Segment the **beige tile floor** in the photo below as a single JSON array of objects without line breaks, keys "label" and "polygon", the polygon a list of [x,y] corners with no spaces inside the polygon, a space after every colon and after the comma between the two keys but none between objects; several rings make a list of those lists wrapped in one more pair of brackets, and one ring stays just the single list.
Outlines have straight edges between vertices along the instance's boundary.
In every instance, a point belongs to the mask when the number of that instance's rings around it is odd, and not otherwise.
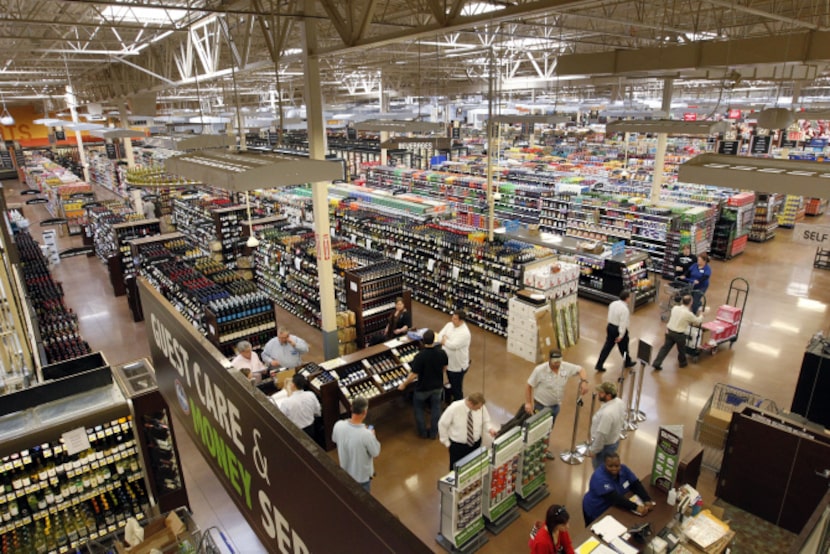
[{"label": "beige tile floor", "polygon": [[[740,337],[732,349],[726,348],[679,371],[673,354],[665,361],[663,372],[645,372],[641,407],[649,418],[621,444],[622,459],[640,475],[649,471],[659,424],[683,424],[685,441],[693,441],[697,419],[715,384],[727,383],[769,398],[785,409],[790,407],[804,347],[818,329],[830,330],[830,272],[812,268],[814,249],[792,243],[790,230],[780,230],[775,240],[764,244],[750,243],[744,254],[728,262],[712,261],[713,275],[709,296],[709,319],[714,318],[713,309],[725,301],[730,280],[738,276],[748,279],[751,289]],[[439,498],[436,482],[446,468],[447,452],[438,442],[418,439],[409,406],[394,400],[370,412],[369,421],[374,424],[384,449],[376,464],[378,475],[372,486],[373,495],[437,553],[443,551],[436,543]],[[83,337],[114,365],[149,355],[144,324],[132,322],[125,298],[113,297],[105,266],[96,258],[77,257],[66,259],[53,269],[54,277],[64,284],[68,304],[79,313]],[[505,422],[522,402],[523,387],[533,365],[505,352],[505,339],[473,327],[472,366],[464,384],[467,391],[483,390],[495,420]],[[243,553],[265,552],[183,432],[178,435],[185,462],[185,476],[196,520],[204,528],[216,524],[228,532]],[[491,535],[482,553],[522,552],[526,549],[527,533],[534,520],[541,519],[549,502],[564,503],[572,512],[571,534],[582,536],[581,500],[590,475],[590,463],[572,466],[557,460],[546,466],[551,497],[530,512],[520,512],[520,519],[498,536]],[[621,361],[617,352],[610,355],[607,374],[596,374],[592,369],[604,338],[606,306],[580,299],[581,339],[564,357],[587,368],[592,383],[618,379]],[[664,327],[657,304],[639,309],[632,318],[631,336],[661,346]],[[556,452],[570,447],[575,409],[575,382],[569,390],[551,440]],[[320,332],[279,310],[279,320],[311,343],[309,360],[322,361]],[[449,317],[417,303],[413,309],[415,326],[441,327]],[[43,206],[25,206],[35,239],[40,239],[39,220],[46,217]],[[715,475],[704,471],[700,490],[711,499],[714,493]],[[577,438],[584,441],[588,428],[588,407],[581,410]],[[21,197],[6,183],[8,202],[22,202],[27,197]],[[79,238],[62,237],[61,248],[81,242]],[[809,220],[826,223],[830,217]]]}]

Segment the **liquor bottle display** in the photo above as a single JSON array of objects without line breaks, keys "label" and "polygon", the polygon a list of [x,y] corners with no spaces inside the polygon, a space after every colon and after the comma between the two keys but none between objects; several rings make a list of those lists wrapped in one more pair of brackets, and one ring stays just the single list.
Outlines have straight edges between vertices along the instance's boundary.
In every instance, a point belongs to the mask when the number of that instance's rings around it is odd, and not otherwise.
[{"label": "liquor bottle display", "polygon": [[251,281],[244,280],[237,272],[226,268],[223,264],[206,256],[200,248],[180,233],[137,239],[132,243],[133,255],[140,265],[139,273],[164,295],[181,313],[206,335],[223,354],[231,356],[236,343],[241,340],[247,340],[259,349],[276,335],[276,316],[272,300]]},{"label": "liquor bottle display", "polygon": [[54,281],[40,247],[26,230],[19,230],[14,237],[20,254],[23,277],[28,297],[36,318],[40,337],[46,356],[46,363],[49,364],[82,356],[91,352],[89,344],[80,337],[78,325],[78,316],[64,303],[64,294],[60,283]]},{"label": "liquor bottle display", "polygon": [[144,486],[144,476],[133,434],[131,416],[125,416],[84,429],[89,446],[76,453],[60,437],[2,457],[0,473],[0,548],[5,552],[74,552],[87,542],[115,532],[126,524],[128,518],[144,519],[149,511],[150,501]]},{"label": "liquor bottle display", "polygon": [[178,198],[173,199],[173,220],[178,231],[182,232],[196,242],[207,245],[216,258],[230,268],[235,268],[237,257],[242,254],[242,248],[244,244],[242,237],[242,223],[245,219],[245,206],[233,205],[226,199],[205,195],[201,197],[188,199]]},{"label": "liquor bottle display", "polygon": [[404,298],[404,303],[411,314],[411,308],[408,291],[404,292],[403,283],[404,279],[402,265],[394,261],[386,261],[350,270],[345,273],[347,305],[356,315],[357,338],[359,346],[368,346],[375,335],[383,333],[395,308],[396,298]]},{"label": "liquor bottle display", "polygon": [[337,216],[341,234],[371,244],[371,248],[385,253],[389,259],[398,261],[404,269],[404,283],[407,289],[411,289],[413,298],[431,307],[447,312],[463,307],[468,311],[468,321],[496,334],[505,335],[507,328],[507,303],[511,295],[521,287],[522,267],[524,263],[552,255],[551,249],[533,246],[519,241],[497,239],[492,243],[487,243],[483,234],[467,227],[448,224],[414,224],[406,218],[393,217],[366,210],[339,210]]}]

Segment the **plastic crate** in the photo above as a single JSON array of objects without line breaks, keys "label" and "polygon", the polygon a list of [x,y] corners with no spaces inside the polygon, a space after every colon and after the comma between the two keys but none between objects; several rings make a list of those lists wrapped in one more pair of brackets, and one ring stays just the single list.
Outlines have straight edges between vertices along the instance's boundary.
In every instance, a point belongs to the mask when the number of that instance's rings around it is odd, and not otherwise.
[{"label": "plastic crate", "polygon": [[779,410],[775,402],[747,390],[718,382],[713,389],[712,394],[702,409],[697,419],[695,431],[695,439],[703,446],[703,466],[716,472],[720,471],[728,433],[729,423],[732,413],[740,410],[744,405],[748,405],[778,414]]}]

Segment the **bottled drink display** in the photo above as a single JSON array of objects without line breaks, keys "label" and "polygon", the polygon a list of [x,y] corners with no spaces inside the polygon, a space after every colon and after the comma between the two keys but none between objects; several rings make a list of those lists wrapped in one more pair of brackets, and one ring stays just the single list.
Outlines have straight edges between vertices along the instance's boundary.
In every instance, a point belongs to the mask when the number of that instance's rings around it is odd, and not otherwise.
[{"label": "bottled drink display", "polygon": [[26,230],[19,230],[14,237],[20,254],[23,277],[29,300],[34,310],[48,364],[71,359],[90,353],[91,350],[88,343],[82,340],[79,332],[77,315],[65,305],[63,290],[59,282],[54,281],[48,268],[47,260],[42,253],[40,247]]},{"label": "bottled drink display", "polygon": [[[485,242],[485,235],[476,229],[453,223],[436,224],[415,222],[403,217],[393,217],[367,210],[340,210],[336,214],[341,234],[353,237],[357,242],[369,241],[374,249],[403,266],[403,285],[412,290],[413,298],[431,307],[448,312],[463,307],[468,311],[468,321],[494,333],[506,335],[508,300],[521,286],[522,264],[552,255],[551,250],[516,241],[498,238],[492,243]],[[383,326],[381,321],[369,321],[370,325]]]},{"label": "bottled drink display", "polygon": [[144,518],[150,507],[129,416],[86,429],[90,448],[70,455],[60,438],[10,455],[0,460],[0,548],[3,553],[40,553],[75,550],[88,541],[114,532],[124,526],[129,517]]},{"label": "bottled drink display", "polygon": [[172,441],[167,414],[163,411],[144,416],[143,420],[144,434],[146,438],[146,444],[153,469],[152,473],[155,479],[156,487],[160,494],[177,490],[182,487],[180,468]]},{"label": "bottled drink display", "polygon": [[179,198],[173,199],[173,220],[178,230],[199,243],[209,245],[212,251],[221,252],[223,264],[229,268],[236,268],[236,259],[242,252],[242,247],[245,242],[242,238],[242,223],[245,219],[245,206],[233,205],[229,199],[203,194],[197,197],[187,199]]},{"label": "bottled drink display", "polygon": [[254,282],[243,279],[241,275],[208,257],[188,239],[178,238],[170,240],[134,245],[137,251],[141,274],[158,290],[226,355],[230,356],[236,343],[244,338],[259,348],[275,336],[276,324],[272,302],[266,293],[261,291]]}]

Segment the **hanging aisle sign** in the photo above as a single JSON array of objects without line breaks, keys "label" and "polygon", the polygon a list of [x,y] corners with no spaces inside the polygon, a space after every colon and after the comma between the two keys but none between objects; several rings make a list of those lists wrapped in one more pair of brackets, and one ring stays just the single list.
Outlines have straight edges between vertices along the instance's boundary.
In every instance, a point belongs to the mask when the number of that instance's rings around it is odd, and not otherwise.
[{"label": "hanging aisle sign", "polygon": [[733,155],[737,155],[740,150],[741,140],[722,140],[718,142],[717,154]]},{"label": "hanging aisle sign", "polygon": [[750,147],[750,154],[768,154],[770,151],[772,143],[772,138],[769,134],[765,136],[753,136],[751,140]]},{"label": "hanging aisle sign", "polygon": [[350,552],[385,553],[430,553],[430,549],[379,503],[367,493],[301,430],[297,428],[258,390],[250,386],[238,371],[229,372],[229,361],[152,287],[142,277],[138,281],[143,312],[148,323],[148,339],[159,390],[236,506],[268,551],[295,554],[342,552],[347,539]]}]

